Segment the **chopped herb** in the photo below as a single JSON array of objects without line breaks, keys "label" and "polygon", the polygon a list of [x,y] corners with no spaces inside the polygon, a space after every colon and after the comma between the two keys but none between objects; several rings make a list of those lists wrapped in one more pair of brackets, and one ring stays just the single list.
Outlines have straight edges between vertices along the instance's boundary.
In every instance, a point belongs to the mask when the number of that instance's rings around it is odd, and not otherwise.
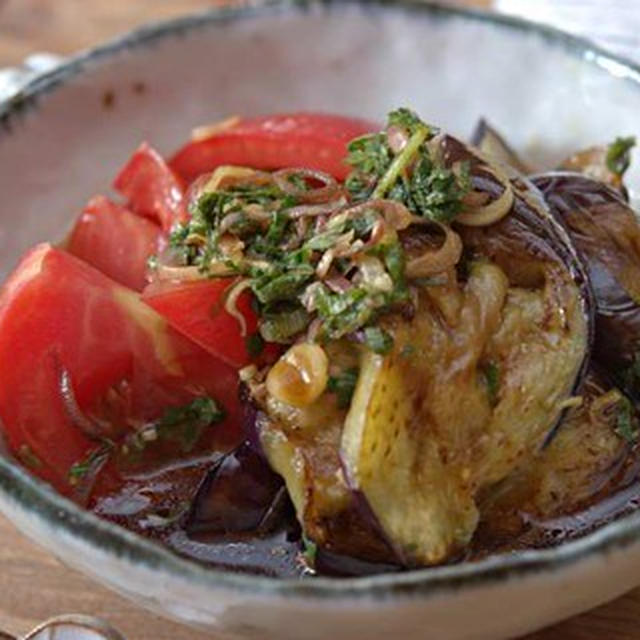
[{"label": "chopped herb", "polygon": [[497,406],[500,387],[500,372],[499,365],[494,362],[490,362],[485,366],[483,371],[490,405],[493,407]]},{"label": "chopped herb", "polygon": [[84,459],[73,464],[69,471],[69,480],[70,484],[76,484],[90,472],[100,469],[102,465],[106,462],[114,450],[115,445],[112,441],[105,439],[100,446],[90,451]]},{"label": "chopped herb", "polygon": [[269,312],[263,313],[260,323],[260,333],[263,339],[268,342],[287,343],[292,337],[301,333],[308,326],[310,319],[309,314],[300,306],[276,312]]},{"label": "chopped herb", "polygon": [[635,137],[618,137],[614,142],[609,145],[606,156],[606,165],[609,170],[617,176],[622,177],[629,167],[631,160],[630,152],[636,143]]},{"label": "chopped herb", "polygon": [[311,540],[303,532],[302,538],[303,550],[302,555],[305,562],[310,569],[314,569],[316,561],[318,548],[316,543]]},{"label": "chopped herb", "polygon": [[[360,208],[355,216],[352,206],[372,197],[399,200],[415,214],[437,220],[451,220],[459,210],[466,187],[465,171],[453,171],[441,165],[426,143],[436,131],[407,108],[390,112],[388,126],[401,128],[408,137],[407,144],[396,154],[388,144],[388,130],[361,137],[350,142],[348,162],[354,167],[347,181],[348,194],[339,188],[328,202],[309,204],[304,195],[312,186],[304,176],[293,172],[289,178],[294,188],[294,196],[281,190],[282,183],[263,173],[247,171],[240,182],[204,192],[196,201],[189,204],[191,219],[173,229],[167,255],[172,265],[198,267],[204,276],[219,277],[238,275],[248,279],[262,340],[287,344],[294,343],[306,330],[308,340],[326,341],[353,335],[367,326],[375,349],[390,349],[391,340],[382,331],[372,331],[380,316],[411,304],[410,291],[405,278],[405,251],[393,225],[388,224],[380,207]],[[250,352],[260,346],[253,335],[246,346]]]},{"label": "chopped herb", "polygon": [[207,427],[220,422],[224,419],[225,413],[215,400],[207,396],[199,396],[189,403],[184,405],[168,408],[160,419],[138,430],[126,438],[124,443],[121,447],[121,453],[126,457],[134,457],[147,449],[150,444],[162,440],[169,440],[178,442],[183,452],[188,453],[192,451]]},{"label": "chopped herb", "polygon": [[407,108],[401,107],[389,113],[388,118],[388,127],[394,126],[404,129],[408,135],[412,135],[421,127],[425,125],[418,116],[411,110]]},{"label": "chopped herb", "polygon": [[616,419],[616,433],[622,438],[630,444],[635,444],[638,440],[639,434],[639,427],[632,403],[628,398],[622,397],[618,404],[618,409]]},{"label": "chopped herb", "polygon": [[402,202],[415,214],[437,221],[449,222],[462,210],[462,199],[471,187],[468,166],[463,165],[458,173],[440,164],[430,151],[425,143],[436,133],[435,129],[427,125],[408,109],[399,109],[389,114],[388,127],[397,126],[405,130],[410,137],[405,147],[395,157],[388,144],[385,133],[372,135],[357,139],[349,147],[348,163],[354,168],[345,184],[354,200],[361,201],[371,198],[384,197]]},{"label": "chopped herb", "polygon": [[254,359],[260,356],[264,348],[264,341],[259,333],[253,333],[248,335],[245,341],[245,345],[247,352],[251,359]]},{"label": "chopped herb", "polygon": [[364,337],[365,343],[374,352],[381,355],[386,355],[392,350],[394,343],[393,337],[382,328],[373,326],[375,327],[368,327],[364,329]]},{"label": "chopped herb", "polygon": [[329,377],[327,388],[328,391],[335,394],[337,402],[339,408],[345,409],[350,406],[352,397],[357,383],[359,372],[357,368],[349,368],[337,375]]},{"label": "chopped herb", "polygon": [[417,128],[402,151],[397,155],[389,166],[387,170],[380,179],[373,192],[372,198],[381,198],[385,197],[408,167],[416,158],[419,154],[420,148],[423,144],[429,138],[430,130],[425,124]]}]

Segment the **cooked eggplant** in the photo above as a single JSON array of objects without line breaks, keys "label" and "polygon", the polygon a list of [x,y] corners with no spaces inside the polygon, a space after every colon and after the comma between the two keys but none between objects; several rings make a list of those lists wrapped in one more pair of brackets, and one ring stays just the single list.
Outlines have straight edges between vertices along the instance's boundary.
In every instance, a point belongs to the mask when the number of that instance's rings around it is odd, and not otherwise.
[{"label": "cooked eggplant", "polygon": [[256,452],[245,442],[240,447],[224,456],[205,477],[196,495],[186,527],[188,533],[208,532],[225,534],[232,532],[267,532],[285,511],[287,499],[281,478],[273,472],[262,456]]},{"label": "cooked eggplant", "polygon": [[[262,411],[257,413],[256,424],[262,448],[272,468],[283,477],[306,537],[325,550],[331,553],[365,559],[377,563],[395,560],[393,553],[381,535],[371,526],[345,481],[339,453],[340,440],[347,410],[333,393],[327,392],[311,405],[303,408],[292,407],[269,395],[263,398]],[[357,366],[359,349],[346,342],[329,346],[328,351],[335,373],[352,370]]]},{"label": "cooked eggplant", "polygon": [[[475,546],[481,548],[499,547],[504,540],[522,539],[521,543],[528,546],[546,543],[544,523],[559,517],[583,511],[601,499],[627,486],[638,477],[638,468],[635,452],[635,441],[638,425],[638,414],[628,399],[595,369],[591,369],[578,404],[571,412],[554,440],[526,465],[520,468],[485,493],[480,499],[481,522]],[[585,529],[597,522],[580,522]],[[601,513],[599,517],[611,517],[610,513]]]},{"label": "cooked eggplant", "polygon": [[526,175],[530,172],[530,168],[523,162],[519,156],[510,146],[502,135],[485,119],[481,118],[476,127],[471,137],[471,144],[488,156],[493,159],[516,170],[521,173]]},{"label": "cooked eggplant", "polygon": [[[444,293],[427,291],[414,322],[390,321],[387,329],[394,335],[396,347],[388,357],[366,352],[362,356],[360,377],[342,437],[342,455],[349,483],[361,496],[405,565],[441,563],[469,543],[479,519],[474,497],[484,488],[498,481],[539,451],[562,411],[562,403],[572,393],[583,362],[587,344],[585,323],[579,309],[577,289],[562,292],[573,299],[565,309],[569,327],[562,316],[548,317],[548,307],[558,299],[552,287],[536,291],[510,286],[506,275],[495,265],[479,263],[472,266],[470,278],[460,293],[457,313],[446,323],[438,298]],[[409,358],[402,352],[407,344],[414,348]],[[519,415],[518,424],[513,423],[513,415]],[[428,313],[430,306],[440,312]]]},{"label": "cooked eggplant", "polygon": [[[283,168],[272,172],[244,166],[225,174],[225,182],[200,177],[189,206],[191,217],[171,232],[172,256],[160,256],[160,266],[185,279],[228,277],[216,306],[240,352],[244,337],[248,364],[238,372],[246,414],[245,434],[238,429],[233,452],[195,459],[191,465],[128,476],[124,487],[96,505],[96,511],[164,541],[183,555],[226,566],[287,576],[308,574],[359,575],[435,565],[494,552],[548,544],[550,527],[577,534],[622,512],[640,471],[640,225],[620,193],[633,138],[576,154],[564,163],[582,174],[563,172],[527,177],[528,168],[493,127],[481,120],[470,146],[422,121],[415,113],[403,108],[390,112],[386,129],[353,139],[347,146],[350,172],[343,182],[315,168]],[[109,455],[118,455],[117,443],[108,443]],[[173,500],[175,486],[187,500]]]},{"label": "cooked eggplant", "polygon": [[558,166],[558,170],[581,173],[587,177],[607,185],[618,192],[628,202],[628,192],[623,182],[623,177],[629,164],[629,153],[636,141],[632,138],[620,138],[610,145],[598,145],[574,153],[568,157]]},{"label": "cooked eggplant", "polygon": [[[337,370],[360,370],[349,412],[340,407],[330,391],[305,408],[289,406],[262,389],[261,442],[271,466],[284,477],[306,535],[330,551],[368,560],[412,565],[441,563],[463,548],[473,536],[479,516],[475,500],[481,490],[499,481],[539,452],[560,419],[566,399],[579,391],[584,375],[591,329],[590,294],[584,273],[566,233],[544,208],[540,197],[523,182],[509,183],[515,201],[510,213],[492,226],[458,228],[468,255],[468,274],[451,271],[414,289],[414,311],[408,316],[400,312],[380,317],[379,326],[393,338],[393,350],[384,355],[344,339],[326,345],[328,360]],[[447,136],[440,140],[442,157],[449,166],[466,161],[476,188],[497,201],[506,188],[466,146]],[[512,416],[521,416],[516,426]]]},{"label": "cooked eggplant", "polygon": [[637,351],[640,344],[640,226],[632,209],[608,186],[587,177],[570,173],[550,173],[534,177],[533,181],[540,188],[554,213],[569,229],[590,275],[596,302],[596,332],[594,355],[604,368],[612,374],[620,385],[637,400],[640,396],[640,387],[636,373]]}]

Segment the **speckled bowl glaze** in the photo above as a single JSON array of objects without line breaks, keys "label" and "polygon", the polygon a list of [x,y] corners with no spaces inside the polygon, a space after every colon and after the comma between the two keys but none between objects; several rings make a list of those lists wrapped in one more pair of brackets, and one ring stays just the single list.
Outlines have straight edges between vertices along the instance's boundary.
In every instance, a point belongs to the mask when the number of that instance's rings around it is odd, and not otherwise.
[{"label": "speckled bowl glaze", "polygon": [[[17,96],[0,105],[0,274],[5,275],[28,246],[47,238],[59,238],[88,196],[107,188],[112,176],[138,142],[146,138],[168,153],[187,137],[190,127],[236,113],[250,114],[297,109],[325,110],[382,118],[387,109],[400,104],[412,105],[428,119],[460,135],[467,136],[479,115],[486,115],[537,163],[553,160],[578,146],[611,139],[613,135],[637,133],[640,104],[640,69],[581,40],[525,22],[415,2],[369,2],[309,0],[214,11],[147,28],[79,56],[30,82]],[[198,566],[75,507],[7,458],[0,456],[0,509],[29,536],[73,566],[161,614],[210,630],[219,638],[298,640],[464,639],[507,638],[541,627],[606,601],[640,583],[640,512],[620,520],[582,539],[557,548],[490,558],[481,562],[369,578],[280,580],[234,574]]]}]

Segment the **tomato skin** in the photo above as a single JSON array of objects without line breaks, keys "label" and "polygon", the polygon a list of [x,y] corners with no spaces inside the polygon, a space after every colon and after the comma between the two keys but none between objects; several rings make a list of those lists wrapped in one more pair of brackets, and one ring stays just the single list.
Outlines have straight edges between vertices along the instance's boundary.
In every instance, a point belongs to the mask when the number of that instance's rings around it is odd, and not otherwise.
[{"label": "tomato skin", "polygon": [[315,113],[291,113],[241,119],[229,128],[216,133],[207,139],[188,143],[175,154],[168,164],[188,184],[200,175],[213,170],[220,165],[236,165],[268,170],[289,167],[303,167],[326,172],[343,181],[351,169],[343,162],[347,154],[347,145],[352,139],[380,129],[376,124],[362,119]]},{"label": "tomato skin", "polygon": [[147,143],[142,143],[115,179],[113,185],[128,201],[129,208],[136,213],[156,221],[160,224],[164,231],[168,232],[175,223],[185,221],[188,217],[186,209],[183,183],[168,166],[160,154]]},{"label": "tomato skin", "polygon": [[68,473],[73,464],[84,459],[98,445],[73,422],[60,390],[62,371],[68,375],[78,407],[85,413],[96,414],[107,391],[125,379],[130,390],[129,407],[133,418],[144,421],[159,417],[167,407],[188,401],[203,391],[222,401],[229,417],[212,431],[224,447],[231,447],[241,436],[241,410],[237,395],[237,377],[235,372],[171,329],[161,316],[139,300],[139,296],[68,253],[43,243],[28,253],[0,291],[0,362],[12,364],[0,368],[0,415],[10,450],[19,457],[40,460],[31,470],[66,495],[74,495]]},{"label": "tomato skin", "polygon": [[[237,282],[229,277],[196,282],[158,282],[150,284],[143,292],[142,299],[166,319],[169,324],[208,351],[211,355],[236,368],[240,368],[249,363],[251,359],[247,351],[245,339],[242,335],[239,322],[224,309],[224,300],[229,289]],[[257,317],[251,306],[251,296],[246,291],[239,296],[236,307],[246,320],[246,335],[250,336],[257,331]]]},{"label": "tomato skin", "polygon": [[72,254],[90,264],[117,282],[137,291],[141,291],[148,283],[147,274],[147,259],[157,251],[161,233],[160,227],[148,219],[136,215],[124,207],[115,203],[104,196],[99,195],[91,199],[78,218],[65,248]]}]

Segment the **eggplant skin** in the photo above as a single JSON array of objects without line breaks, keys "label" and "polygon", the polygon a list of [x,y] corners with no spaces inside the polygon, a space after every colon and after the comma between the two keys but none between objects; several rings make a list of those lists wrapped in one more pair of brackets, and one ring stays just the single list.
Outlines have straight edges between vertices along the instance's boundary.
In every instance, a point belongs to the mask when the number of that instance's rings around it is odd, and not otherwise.
[{"label": "eggplant skin", "polygon": [[577,152],[566,158],[558,167],[558,171],[575,172],[611,187],[627,202],[629,199],[628,192],[622,181],[622,176],[612,172],[607,165],[607,157],[609,150],[609,146],[605,145],[600,145],[587,148]]},{"label": "eggplant skin", "polygon": [[602,183],[582,175],[568,172],[553,172],[535,176],[531,179],[541,191],[555,216],[567,226],[591,279],[596,305],[596,332],[594,346],[594,357],[636,401],[640,400],[640,388],[638,380],[628,374],[635,362],[640,343],[640,227],[635,213],[617,192]]},{"label": "eggplant skin", "polygon": [[481,118],[478,122],[471,137],[471,144],[477,148],[492,159],[502,163],[514,169],[523,174],[529,173],[530,169],[508,143],[504,137],[485,119]]}]

